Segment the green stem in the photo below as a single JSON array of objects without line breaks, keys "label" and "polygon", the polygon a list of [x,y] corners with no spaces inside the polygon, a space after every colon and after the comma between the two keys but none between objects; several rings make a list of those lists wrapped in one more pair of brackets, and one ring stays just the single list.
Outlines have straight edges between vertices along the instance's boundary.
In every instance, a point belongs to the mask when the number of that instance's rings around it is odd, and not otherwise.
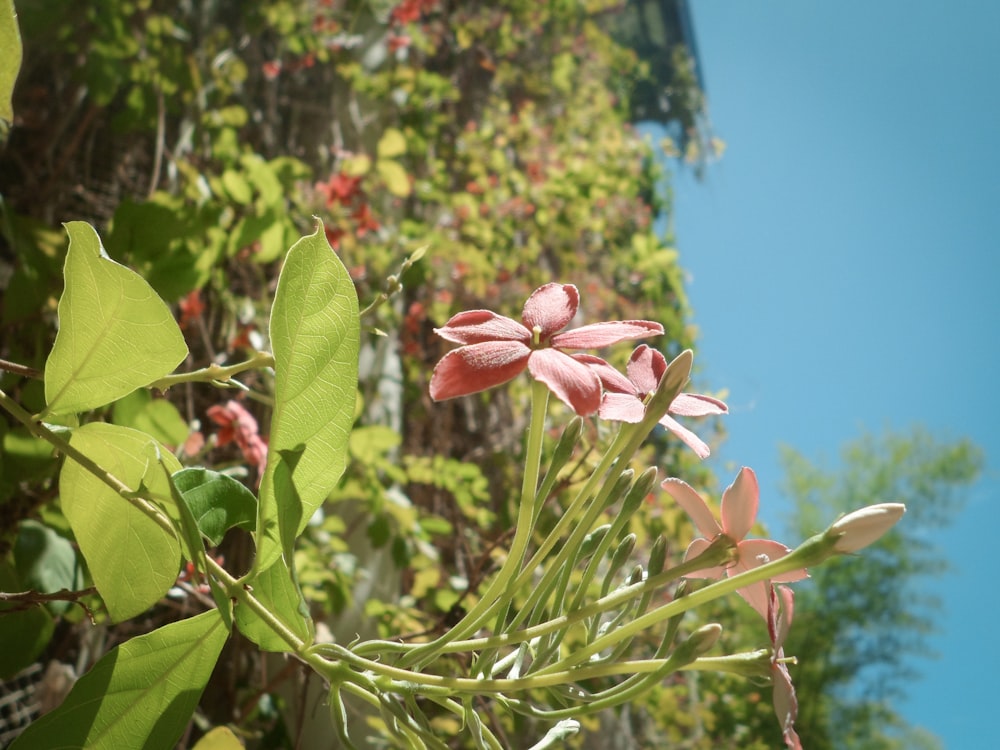
[{"label": "green stem", "polygon": [[615,646],[621,639],[634,637],[638,633],[666,619],[716,599],[753,583],[769,580],[780,574],[802,569],[806,562],[815,559],[814,540],[823,541],[821,537],[814,537],[784,557],[736,575],[725,578],[653,610],[621,627],[598,638],[562,660],[540,670],[536,674],[545,674],[555,670],[563,670],[588,659],[593,655]]},{"label": "green stem", "polygon": [[214,363],[204,368],[187,373],[179,373],[166,376],[151,383],[149,387],[164,391],[175,385],[190,382],[225,383],[230,381],[236,376],[246,371],[256,369],[273,368],[275,363],[273,355],[268,352],[255,352],[249,360],[227,366],[222,366]]},{"label": "green stem", "polygon": [[477,630],[493,612],[498,610],[505,618],[506,610],[515,590],[509,583],[520,570],[533,529],[534,508],[540,470],[541,452],[548,398],[548,388],[540,381],[532,381],[531,416],[525,451],[525,468],[514,536],[508,556],[500,570],[493,578],[486,591],[460,622],[436,640],[413,649],[403,658],[401,665],[408,666],[425,663],[449,643]]}]

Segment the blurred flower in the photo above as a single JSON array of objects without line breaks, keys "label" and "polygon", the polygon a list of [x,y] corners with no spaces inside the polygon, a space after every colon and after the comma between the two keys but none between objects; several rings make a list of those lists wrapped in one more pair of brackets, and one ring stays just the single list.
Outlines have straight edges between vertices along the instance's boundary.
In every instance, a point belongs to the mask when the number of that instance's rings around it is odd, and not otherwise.
[{"label": "blurred flower", "polygon": [[[745,539],[755,521],[759,505],[759,489],[755,474],[750,468],[743,467],[734,482],[723,492],[721,503],[721,525],[714,517],[705,501],[686,483],[678,479],[668,478],[661,485],[688,514],[703,537],[692,541],[687,550],[684,560],[690,560],[701,554],[719,534],[726,535],[735,544],[736,558],[730,565],[707,568],[687,575],[691,578],[715,578],[730,577],[783,557],[792,550],[776,541],[761,539]],[[762,581],[740,588],[738,592],[766,621],[768,614],[768,592],[766,583]],[[799,569],[774,576],[774,582],[789,582],[803,579],[808,575],[806,569]]]},{"label": "blurred flower", "polygon": [[213,405],[207,409],[207,416],[221,428],[217,434],[217,444],[221,447],[233,442],[237,444],[248,463],[258,468],[259,473],[263,471],[266,461],[268,448],[266,443],[260,435],[257,421],[239,402],[231,400],[222,405]]},{"label": "blurred flower", "polygon": [[905,505],[898,503],[884,503],[868,506],[852,512],[842,517],[831,526],[828,533],[839,535],[833,551],[842,553],[850,553],[855,552],[871,544],[880,538],[900,520],[905,512]]},{"label": "blurred flower", "polygon": [[444,356],[433,371],[429,392],[434,400],[442,400],[479,392],[510,381],[526,368],[534,378],[542,382],[560,399],[581,416],[597,412],[601,398],[601,382],[595,371],[561,349],[600,348],[622,341],[643,338],[664,333],[661,324],[643,320],[596,323],[558,334],[575,316],[580,303],[576,286],[551,283],[536,289],[523,306],[522,323],[486,310],[467,311],[452,317],[443,328],[434,329],[442,338],[463,345]]},{"label": "blurred flower", "polygon": [[[600,378],[605,389],[598,416],[604,419],[634,423],[641,421],[645,414],[645,401],[648,395],[655,392],[667,368],[667,362],[662,353],[642,343],[633,353],[627,365],[627,378],[600,358],[580,355],[577,359],[591,365]],[[682,393],[676,397],[659,423],[678,437],[702,459],[711,454],[707,444],[669,415],[698,416],[718,415],[728,413],[728,406],[720,400],[699,394]]]},{"label": "blurred flower", "polygon": [[782,729],[786,746],[792,750],[802,750],[802,744],[794,728],[794,724],[798,710],[797,699],[785,659],[783,647],[792,623],[794,604],[794,594],[788,586],[772,586],[769,592],[767,618],[769,634],[772,646],[771,667],[773,686],[773,700],[775,711]]}]

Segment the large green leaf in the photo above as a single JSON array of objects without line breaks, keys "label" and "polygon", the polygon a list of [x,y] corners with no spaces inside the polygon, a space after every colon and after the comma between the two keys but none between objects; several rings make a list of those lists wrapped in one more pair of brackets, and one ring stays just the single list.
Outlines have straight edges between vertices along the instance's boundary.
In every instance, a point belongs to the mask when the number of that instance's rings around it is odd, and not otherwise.
[{"label": "large green leaf", "polygon": [[22,47],[13,0],[0,0],[0,65],[0,119],[13,121],[12,93],[22,60]]},{"label": "large green leaf", "polygon": [[[89,471],[68,459],[60,474],[60,492],[63,509],[90,570],[94,583],[103,599],[113,620],[120,621],[139,614],[160,599],[176,580],[181,556],[180,545],[176,536],[166,531],[144,512],[127,501]],[[74,431],[70,440],[72,445],[131,488],[137,489],[142,485],[168,508],[173,503],[168,478],[148,459],[148,450],[153,441],[146,434],[124,427],[103,423],[90,423]],[[168,470],[173,473],[182,468],[176,458],[161,449],[160,453]]]},{"label": "large green leaf", "polygon": [[[290,545],[339,480],[346,464],[348,437],[354,414],[360,332],[357,297],[351,279],[327,240],[321,224],[314,234],[297,241],[289,252],[279,278],[270,323],[270,334],[275,360],[275,401],[270,436],[268,462],[261,485],[257,529],[257,570],[267,569],[283,552],[290,563]],[[296,492],[280,494],[276,489],[276,472],[282,461]],[[293,467],[287,462],[293,454],[296,460]]]},{"label": "large green leaf", "polygon": [[[50,528],[36,521],[26,519],[20,525],[14,548],[14,562],[19,582],[24,589],[45,593],[53,593],[64,589],[73,590],[83,587],[83,573],[74,548],[70,542]],[[46,605],[50,612],[61,615],[70,605],[69,601],[54,601]]]},{"label": "large green leaf", "polygon": [[11,746],[11,750],[86,749],[91,750],[133,748],[152,750],[173,748],[193,713],[228,635],[223,619],[213,610],[179,622],[175,622],[121,644],[99,660],[92,669],[77,682],[61,706],[29,726]]},{"label": "large green leaf", "polygon": [[83,221],[65,224],[70,240],[65,266],[65,288],[58,307],[60,327],[45,367],[46,414],[64,414],[89,410],[111,402],[170,373],[188,354],[182,334],[169,309],[145,280],[129,269],[108,258],[94,229]]}]

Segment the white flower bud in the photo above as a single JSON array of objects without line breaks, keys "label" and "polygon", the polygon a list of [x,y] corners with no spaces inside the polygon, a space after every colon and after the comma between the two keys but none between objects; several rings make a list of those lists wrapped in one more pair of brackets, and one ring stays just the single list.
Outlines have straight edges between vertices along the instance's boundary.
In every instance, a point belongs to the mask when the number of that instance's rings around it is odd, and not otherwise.
[{"label": "white flower bud", "polygon": [[905,512],[905,505],[898,503],[882,503],[865,507],[845,515],[831,526],[828,533],[839,536],[834,546],[834,552],[845,553],[855,552],[871,544],[881,537],[898,522]]}]

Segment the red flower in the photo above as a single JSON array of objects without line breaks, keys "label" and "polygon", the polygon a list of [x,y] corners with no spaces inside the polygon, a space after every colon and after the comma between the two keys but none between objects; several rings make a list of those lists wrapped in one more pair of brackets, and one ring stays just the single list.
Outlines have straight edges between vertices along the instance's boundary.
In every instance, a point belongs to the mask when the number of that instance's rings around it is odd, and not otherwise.
[{"label": "red flower", "polygon": [[186,329],[193,321],[201,316],[205,309],[205,303],[201,300],[199,290],[194,290],[179,301],[179,307],[181,314],[179,325],[180,329]]},{"label": "red flower", "polygon": [[325,196],[327,207],[336,203],[347,203],[356,195],[360,193],[359,187],[361,180],[361,176],[350,176],[341,172],[333,175],[325,183],[321,182],[316,184],[316,189]]},{"label": "red flower", "polygon": [[663,334],[663,327],[657,323],[643,320],[599,323],[558,334],[575,316],[580,303],[576,286],[551,283],[538,288],[524,304],[521,323],[487,310],[466,311],[455,316],[443,327],[434,330],[441,338],[463,345],[444,356],[431,375],[430,393],[433,400],[443,400],[486,390],[511,380],[527,368],[532,376],[543,383],[561,400],[579,414],[588,415],[598,410],[601,398],[601,381],[591,368],[561,349],[600,348],[619,342]]}]

